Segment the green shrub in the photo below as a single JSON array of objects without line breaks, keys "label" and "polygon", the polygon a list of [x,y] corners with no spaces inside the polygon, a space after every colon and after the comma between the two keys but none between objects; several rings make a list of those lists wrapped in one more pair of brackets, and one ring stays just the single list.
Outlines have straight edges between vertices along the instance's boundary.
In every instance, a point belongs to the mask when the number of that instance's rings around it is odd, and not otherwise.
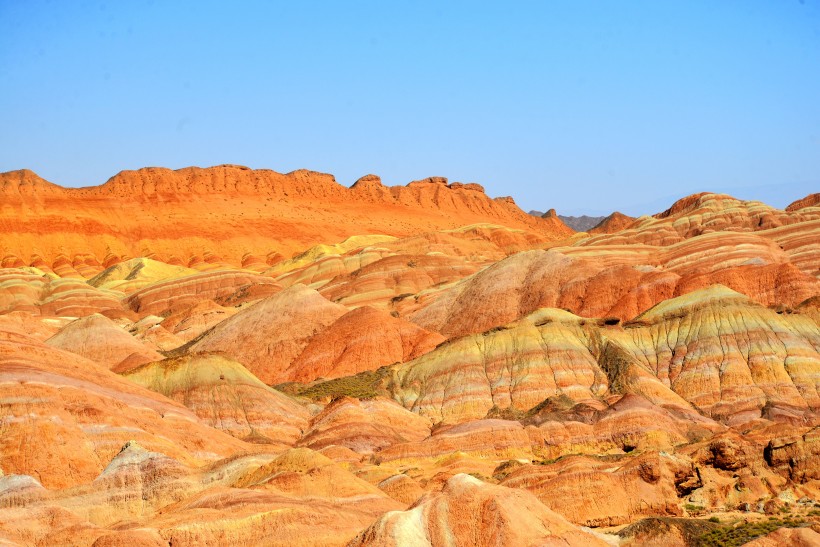
[{"label": "green shrub", "polygon": [[387,394],[384,384],[389,374],[389,367],[382,367],[378,370],[364,372],[354,375],[326,381],[303,387],[290,385],[290,390],[295,391],[297,395],[316,400],[326,397],[336,398],[342,396],[354,397],[358,399],[368,399]]},{"label": "green shrub", "polygon": [[726,525],[706,533],[699,537],[697,545],[703,547],[717,546],[724,547],[737,547],[755,539],[766,535],[782,527],[796,528],[806,525],[806,521],[794,519],[790,517],[784,520],[773,519],[749,522],[744,522],[738,525]]}]

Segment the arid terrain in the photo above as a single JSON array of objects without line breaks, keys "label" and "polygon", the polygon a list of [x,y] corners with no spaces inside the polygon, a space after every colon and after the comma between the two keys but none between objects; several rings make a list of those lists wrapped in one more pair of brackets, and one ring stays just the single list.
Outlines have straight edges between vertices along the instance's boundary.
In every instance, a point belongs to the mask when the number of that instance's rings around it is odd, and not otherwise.
[{"label": "arid terrain", "polygon": [[182,545],[463,546],[820,545],[820,194],[811,194],[783,209],[711,192],[682,197],[660,213],[635,219],[615,212],[585,232],[575,232],[552,210],[540,216],[527,214],[509,197],[489,198],[480,185],[435,177],[390,187],[372,174],[345,188],[330,175],[304,170],[286,174],[225,164],[213,168],[125,170],[98,187],[62,188],[27,170],[0,173],[0,545],[178,546]]}]

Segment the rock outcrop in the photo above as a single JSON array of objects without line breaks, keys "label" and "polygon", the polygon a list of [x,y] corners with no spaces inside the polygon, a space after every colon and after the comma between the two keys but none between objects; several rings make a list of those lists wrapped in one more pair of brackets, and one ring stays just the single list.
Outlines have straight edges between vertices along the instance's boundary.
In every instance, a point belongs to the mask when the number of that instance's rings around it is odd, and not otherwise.
[{"label": "rock outcrop", "polygon": [[469,475],[459,474],[450,479],[440,493],[432,493],[423,498],[407,511],[387,513],[350,543],[348,547],[417,545],[422,546],[448,545],[462,546],[529,545],[606,546],[606,542],[578,528],[547,508],[531,495],[521,491],[487,484]]},{"label": "rock outcrop", "polygon": [[742,295],[719,285],[660,303],[621,328],[617,319],[591,322],[560,310],[543,309],[507,326],[453,340],[431,352],[394,370],[391,390],[406,407],[439,420],[457,421],[482,417],[493,407],[527,411],[548,397],[564,396],[577,403],[609,394],[636,393],[656,404],[693,407],[703,414],[725,420],[743,420],[761,416],[764,407],[787,407],[813,412],[820,408],[820,395],[815,380],[820,369],[820,333],[815,322],[798,314],[782,314],[755,304]]},{"label": "rock outcrop", "polygon": [[225,357],[209,354],[194,354],[147,364],[131,370],[124,375],[128,380],[159,393],[184,405],[191,410],[207,425],[249,442],[292,445],[302,436],[308,425],[308,410],[285,395],[265,385],[240,364]]},{"label": "rock outcrop", "polygon": [[26,170],[0,173],[0,192],[4,206],[0,219],[5,257],[29,266],[38,256],[56,272],[59,253],[71,261],[92,257],[98,265],[78,275],[89,278],[103,270],[102,263],[108,256],[127,257],[149,256],[167,263],[195,267],[223,261],[239,267],[246,255],[267,256],[277,252],[287,256],[318,242],[340,241],[353,234],[376,233],[401,236],[489,221],[559,238],[569,233],[567,228],[525,214],[510,200],[491,200],[478,184],[448,184],[444,178],[431,178],[396,187],[384,187],[378,177],[367,176],[349,188],[339,185],[332,175],[303,170],[282,174],[269,170],[252,170],[242,166],[224,165],[202,169],[194,167],[177,170],[150,168],[121,172],[102,185],[76,189],[59,187]]},{"label": "rock outcrop", "polygon": [[150,345],[135,338],[108,318],[98,314],[94,314],[76,320],[70,323],[46,341],[47,345],[71,352],[102,364],[116,372],[122,372],[146,363],[163,359],[163,355]]},{"label": "rock outcrop", "polygon": [[655,217],[631,218],[615,213],[587,232],[572,232],[552,210],[541,219],[523,214],[510,198],[489,199],[480,186],[430,178],[391,188],[370,174],[347,189],[327,175],[300,170],[287,175],[222,165],[217,168],[123,172],[101,187],[66,190],[25,171],[0,175],[0,544],[49,545],[577,545],[706,544],[724,533],[757,530],[746,539],[786,526],[754,541],[760,544],[815,542],[820,498],[820,203],[814,194],[781,210],[716,194],[686,196]]}]

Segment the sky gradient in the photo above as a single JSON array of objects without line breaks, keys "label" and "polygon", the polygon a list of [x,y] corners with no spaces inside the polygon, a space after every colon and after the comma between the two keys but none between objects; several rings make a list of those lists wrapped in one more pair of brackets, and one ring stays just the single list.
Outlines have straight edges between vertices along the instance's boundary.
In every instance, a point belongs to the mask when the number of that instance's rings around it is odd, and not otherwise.
[{"label": "sky gradient", "polygon": [[475,2],[160,2],[49,2],[0,0],[0,171],[28,168],[63,186],[99,185],[120,170],[154,165],[175,168],[232,163],[287,172],[301,167],[331,173],[345,186],[368,173],[376,173],[390,186],[433,175],[483,184],[491,196],[512,195],[524,210],[556,208],[561,214],[655,213],[687,194],[709,189],[781,206],[820,189],[820,0],[611,2],[523,2],[506,5]]}]

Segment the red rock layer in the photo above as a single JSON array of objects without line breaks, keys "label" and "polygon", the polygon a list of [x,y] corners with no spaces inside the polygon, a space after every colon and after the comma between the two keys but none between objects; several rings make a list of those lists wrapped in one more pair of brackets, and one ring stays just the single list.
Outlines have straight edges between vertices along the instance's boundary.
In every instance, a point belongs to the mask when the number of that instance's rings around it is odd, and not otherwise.
[{"label": "red rock layer", "polygon": [[0,332],[0,413],[3,433],[0,437],[0,466],[4,472],[31,475],[48,488],[60,488],[88,482],[95,478],[129,439],[136,439],[145,447],[168,454],[180,460],[198,464],[245,449],[244,443],[200,423],[199,419],[185,407],[158,394],[133,384],[95,363],[77,355],[50,347],[22,335]]},{"label": "red rock layer", "polygon": [[794,202],[787,206],[785,210],[790,212],[805,208],[812,207],[816,207],[820,206],[820,193],[814,193],[805,197]]},{"label": "red rock layer", "polygon": [[409,360],[425,353],[444,340],[442,336],[384,312],[367,307],[352,310],[329,301],[317,292],[302,285],[295,285],[244,309],[205,332],[186,350],[193,352],[218,352],[228,355],[242,363],[265,383],[272,384],[295,381],[310,382],[320,378],[337,378]]},{"label": "red rock layer", "polygon": [[[204,169],[190,168],[176,170],[152,168],[121,172],[101,186],[76,189],[61,188],[26,170],[0,174],[0,191],[4,205],[0,218],[5,260],[30,264],[39,257],[54,269],[59,259],[86,262],[86,256],[102,263],[109,255],[148,257],[192,267],[199,262],[226,262],[239,266],[246,255],[265,256],[277,252],[287,255],[316,243],[341,240],[354,234],[379,233],[401,236],[489,221],[558,238],[568,234],[565,228],[523,213],[510,198],[489,199],[478,184],[448,184],[445,178],[431,178],[397,187],[384,187],[376,176],[365,177],[348,189],[336,183],[331,175],[301,170],[286,174],[227,165]],[[92,275],[103,268],[99,266],[86,273]]]},{"label": "red rock layer", "polygon": [[81,280],[73,279],[51,279],[40,274],[19,269],[0,269],[0,313],[19,311],[45,316],[80,317],[95,313],[103,313],[110,317],[124,317],[130,315],[119,303],[122,293],[91,287]]},{"label": "red rock layer", "polygon": [[134,292],[123,300],[124,306],[143,316],[148,315],[167,316],[174,312],[179,312],[208,301],[223,305],[235,306],[248,301],[257,300],[277,292],[281,288],[271,278],[246,272],[233,270],[218,270],[159,282]]},{"label": "red rock layer", "polygon": [[618,232],[630,226],[636,219],[616,211],[607,217],[597,225],[588,231],[591,234],[606,234]]},{"label": "red rock layer", "polygon": [[311,382],[319,378],[329,379],[353,375],[364,371],[373,370],[383,365],[408,361],[433,349],[444,340],[443,336],[426,330],[406,321],[369,307],[362,307],[351,311],[341,317],[322,332],[312,337],[308,344],[280,377],[281,381]]},{"label": "red rock layer", "polygon": [[419,325],[451,337],[478,332],[513,321],[540,307],[564,308],[586,317],[613,316],[626,321],[661,301],[719,283],[747,295],[762,304],[795,306],[820,292],[820,281],[809,270],[817,268],[820,249],[808,241],[816,229],[802,223],[772,231],[772,239],[757,234],[719,233],[698,236],[667,247],[657,248],[640,245],[607,245],[558,247],[551,250],[522,252],[500,261],[448,288],[423,295],[409,317]]},{"label": "red rock layer", "polygon": [[296,285],[261,301],[245,309],[206,332],[188,350],[192,352],[218,352],[226,354],[240,362],[262,381],[268,384],[280,383],[283,373],[305,348],[315,334],[324,330],[349,311],[346,307],[328,301],[318,293],[301,285]]},{"label": "red rock layer", "polygon": [[121,372],[149,362],[163,359],[162,355],[153,347],[132,337],[129,333],[104,316],[96,314],[78,319],[67,325],[45,342],[49,346],[71,352],[97,362],[116,372]]}]

